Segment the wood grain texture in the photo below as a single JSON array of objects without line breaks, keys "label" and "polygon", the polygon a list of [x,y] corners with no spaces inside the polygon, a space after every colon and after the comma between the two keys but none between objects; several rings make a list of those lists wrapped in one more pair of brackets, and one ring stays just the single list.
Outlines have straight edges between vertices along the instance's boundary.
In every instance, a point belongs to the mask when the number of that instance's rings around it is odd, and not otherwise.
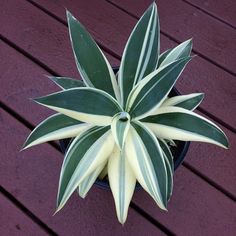
[{"label": "wood grain texture", "polygon": [[[0,124],[0,134],[3,140],[0,145],[2,151],[0,167],[0,184],[3,186],[31,211],[51,228],[60,235],[109,235],[112,231],[112,235],[143,235],[148,232],[152,235],[164,235],[160,230],[130,208],[128,219],[124,227],[119,224],[116,217],[112,194],[108,191],[104,191],[94,186],[84,201],[75,193],[61,212],[53,216],[55,210],[56,198],[60,169],[63,159],[62,154],[47,144],[42,145],[19,153],[19,151],[29,131],[21,124],[1,109],[0,114],[1,121]],[[18,139],[11,139],[14,135]]]},{"label": "wood grain texture", "polygon": [[[236,73],[234,60],[236,59],[236,46],[234,43],[236,40],[236,31],[224,23],[220,22],[208,15],[184,2],[180,0],[173,1],[167,0],[159,0],[157,2],[160,19],[161,29],[166,33],[180,41],[183,41],[189,38],[194,38],[194,49],[216,63],[235,73]],[[151,0],[145,1],[138,1],[135,5],[133,0],[111,0],[128,11],[140,17],[143,12],[152,1]]]},{"label": "wood grain texture", "polygon": [[186,2],[188,2],[198,7],[212,15],[222,20],[235,27],[236,27],[236,13],[235,15],[236,9],[236,2],[233,0],[228,0],[223,2],[220,0],[186,0]]},{"label": "wood grain texture", "polygon": [[48,234],[44,231],[36,224],[22,212],[0,193],[0,234],[6,236],[24,236],[26,235],[45,236]]},{"label": "wood grain texture", "polygon": [[[69,9],[86,27],[93,35],[97,39],[103,42],[104,45],[121,56],[126,41],[132,29],[136,22],[136,20],[105,1],[99,1],[99,4],[96,0],[82,1],[64,1],[50,2],[50,4],[45,0],[34,0],[39,4],[45,7],[59,17],[65,20],[63,5]],[[231,75],[212,64],[204,59],[197,57],[188,65],[177,85],[182,93],[202,92],[206,93],[206,97],[201,107],[208,111],[225,122],[236,128],[236,120],[234,119],[236,107],[235,77]],[[161,47],[162,51],[170,47],[173,47],[177,44],[170,40],[166,37],[162,35],[161,40]],[[137,4],[132,5],[135,11],[138,5],[144,1],[138,1]],[[221,91],[221,95],[217,96],[216,91]],[[228,103],[233,105],[232,109],[229,109]],[[146,9],[147,1],[145,6],[141,9]],[[194,45],[196,41],[194,38]]]}]

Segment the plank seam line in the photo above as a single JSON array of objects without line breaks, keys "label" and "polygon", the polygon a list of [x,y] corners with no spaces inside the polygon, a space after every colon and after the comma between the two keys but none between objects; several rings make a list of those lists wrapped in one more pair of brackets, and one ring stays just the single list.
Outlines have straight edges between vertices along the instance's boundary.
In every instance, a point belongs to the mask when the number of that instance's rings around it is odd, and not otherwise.
[{"label": "plank seam line", "polygon": [[220,192],[222,193],[234,202],[236,202],[236,196],[227,190],[225,189],[221,186],[208,177],[203,174],[198,170],[190,164],[185,161],[184,161],[182,165],[187,169],[203,180],[216,189]]},{"label": "plank seam line", "polygon": [[155,226],[156,226],[163,232],[167,235],[169,236],[173,236],[177,235],[161,223],[154,218],[141,208],[133,202],[131,202],[130,207],[145,218],[146,219]]},{"label": "plank seam line", "polygon": [[185,3],[193,7],[206,14],[210,16],[216,20],[221,21],[219,22],[223,23],[228,26],[234,29],[236,29],[236,27],[230,23],[219,17],[213,14],[202,8],[198,6],[193,3],[192,3],[187,0],[181,0]]},{"label": "plank seam line", "polygon": [[1,34],[0,35],[0,39],[8,45],[13,48],[20,53],[32,61],[51,74],[55,76],[59,76],[59,74],[55,71],[50,68],[45,64],[38,59],[33,56],[29,53],[11,41]]},{"label": "plank seam line", "polygon": [[[0,107],[10,115],[13,117],[19,122],[32,131],[35,127],[35,126],[28,121],[8,106],[1,101],[0,102]],[[53,146],[53,147],[59,151],[60,151],[60,147],[54,142],[49,142],[49,144]]]},{"label": "plank seam line", "polygon": [[[68,26],[67,22],[56,15],[45,8],[39,4],[31,0],[25,0],[29,3],[36,7],[40,10],[47,14],[48,15],[62,24],[66,27],[68,28]],[[104,45],[100,42],[99,43],[96,39],[96,42],[102,50],[113,56],[115,58],[120,60],[122,58],[119,55]],[[66,11],[66,8],[65,9]]]},{"label": "plank seam line", "polygon": [[[163,225],[146,212],[137,205],[131,202],[131,208],[147,220],[151,223],[156,226],[162,231],[168,235],[173,236],[171,235],[175,235]],[[21,123],[29,129],[32,130],[34,129],[34,125],[33,125],[22,117],[16,112],[2,102],[0,100],[0,106],[10,115],[19,122]],[[61,149],[60,149],[59,145],[54,142],[49,142],[48,144],[61,153]],[[0,188],[1,190],[1,185]]]},{"label": "plank seam line", "polygon": [[231,131],[231,132],[236,134],[236,128],[235,128],[232,126],[226,123],[222,120],[214,115],[210,113],[206,110],[201,107],[198,107],[197,110],[201,112],[215,121],[220,124],[224,127]]},{"label": "plank seam line", "polygon": [[42,229],[47,233],[54,236],[59,235],[54,231],[41,220],[27,208],[16,198],[4,188],[0,185],[0,191],[3,195],[5,197],[13,204],[19,209],[35,223]]},{"label": "plank seam line", "polygon": [[[234,76],[236,76],[236,72],[233,71],[223,66],[217,62],[213,60],[207,56],[198,51],[199,50],[193,49],[192,52],[197,54],[200,57],[207,61],[223,70],[228,73]],[[105,1],[114,6],[120,10],[124,12],[130,16],[138,20],[139,20],[139,17],[138,17],[134,14],[128,11],[122,7],[113,2],[112,2],[109,0],[105,0]],[[160,29],[161,34],[162,34],[172,41],[179,44],[182,42],[180,41],[174,37],[165,32],[161,30]]]}]

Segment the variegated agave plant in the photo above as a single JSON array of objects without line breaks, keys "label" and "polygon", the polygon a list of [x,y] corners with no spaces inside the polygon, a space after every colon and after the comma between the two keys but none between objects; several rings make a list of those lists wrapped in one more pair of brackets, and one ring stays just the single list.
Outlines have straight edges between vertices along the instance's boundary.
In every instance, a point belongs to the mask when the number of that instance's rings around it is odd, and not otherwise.
[{"label": "variegated agave plant", "polygon": [[34,129],[24,144],[24,148],[52,140],[68,138],[74,138],[67,150],[61,170],[57,202],[57,211],[63,207],[74,191],[78,188],[79,196],[84,197],[100,174],[107,168],[109,182],[115,202],[118,219],[122,223],[126,221],[128,209],[135,187],[136,181],[147,191],[161,209],[165,209],[172,192],[173,182],[173,158],[167,140],[199,141],[211,143],[227,148],[229,144],[223,131],[210,121],[192,111],[197,107],[203,98],[203,94],[198,93],[168,98],[169,93],[186,65],[191,59],[192,40],[188,40],[178,46],[159,55],[160,39],[159,22],[156,5],[154,2],[146,11],[136,25],[131,34],[125,47],[117,77],[118,81],[108,61],[96,43],[80,23],[67,11],[67,16],[70,37],[77,67],[84,82],[73,79],[62,77],[49,77],[63,90],[35,100],[36,102],[58,112],[41,123]]}]

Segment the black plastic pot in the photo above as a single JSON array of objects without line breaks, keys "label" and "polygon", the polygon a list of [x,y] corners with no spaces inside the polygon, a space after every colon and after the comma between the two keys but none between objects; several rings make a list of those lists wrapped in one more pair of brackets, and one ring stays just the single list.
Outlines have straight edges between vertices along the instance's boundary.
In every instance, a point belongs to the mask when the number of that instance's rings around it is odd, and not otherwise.
[{"label": "black plastic pot", "polygon": [[[171,148],[170,148],[174,158],[174,170],[176,170],[182,163],[184,159],[189,148],[190,142],[176,141],[175,142],[177,145],[177,147],[171,146]],[[59,141],[62,153],[65,154],[66,151],[71,141],[71,139],[64,139]],[[102,180],[97,179],[95,183],[98,186],[104,189],[110,189],[108,179]],[[169,96],[172,97],[178,95],[180,95],[179,91],[175,88],[173,88],[170,93]],[[113,67],[113,70],[116,74],[118,71],[119,67]],[[142,187],[138,184],[136,184],[136,189],[140,189]]]}]

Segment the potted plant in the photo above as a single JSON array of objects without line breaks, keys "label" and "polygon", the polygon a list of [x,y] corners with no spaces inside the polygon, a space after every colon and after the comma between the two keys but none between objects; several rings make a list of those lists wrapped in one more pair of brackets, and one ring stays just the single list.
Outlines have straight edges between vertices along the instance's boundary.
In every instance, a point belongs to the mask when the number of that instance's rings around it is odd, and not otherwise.
[{"label": "potted plant", "polygon": [[57,112],[56,114],[47,118],[34,129],[24,144],[23,149],[48,141],[69,138],[73,138],[65,154],[60,175],[56,212],[62,208],[75,190],[79,187],[79,194],[84,197],[100,174],[104,175],[105,169],[107,170],[110,187],[114,198],[118,220],[123,224],[126,220],[129,205],[137,182],[147,191],[161,209],[165,210],[173,188],[173,182],[174,162],[170,144],[175,144],[175,140],[208,142],[226,148],[228,147],[228,141],[223,131],[212,122],[193,112],[203,99],[203,94],[198,93],[168,97],[183,70],[191,58],[192,40],[188,40],[160,55],[160,33],[157,7],[154,2],[146,11],[137,23],[130,36],[125,47],[118,73],[116,75],[103,53],[84,27],[67,10],[67,17],[70,37],[76,64],[83,81],[62,77],[50,77],[51,80],[61,87],[61,91],[33,100],[36,102]]}]

